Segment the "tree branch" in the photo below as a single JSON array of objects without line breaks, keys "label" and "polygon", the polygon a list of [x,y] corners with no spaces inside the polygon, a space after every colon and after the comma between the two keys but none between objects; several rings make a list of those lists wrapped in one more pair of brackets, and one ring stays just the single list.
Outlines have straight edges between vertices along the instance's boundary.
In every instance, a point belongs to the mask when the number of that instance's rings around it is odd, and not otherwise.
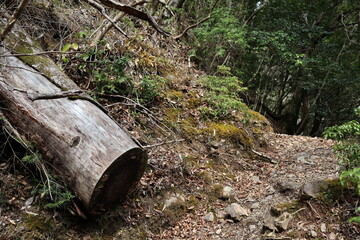
[{"label": "tree branch", "polygon": [[92,0],[84,0],[87,2],[93,7],[99,11],[115,28],[126,37],[128,37],[126,33],[119,27],[116,24],[111,18],[107,15],[104,7],[98,3]]},{"label": "tree branch", "polygon": [[243,26],[246,26],[251,19],[259,12],[260,12],[260,10],[266,6],[269,1],[270,0],[265,0],[263,4],[262,4],[257,8],[255,10],[244,23]]},{"label": "tree branch", "polygon": [[[125,16],[125,14],[124,12],[120,12],[111,20],[113,21],[106,21],[106,20],[93,32],[91,36],[95,36],[93,41],[92,42],[92,43],[96,43],[102,40],[104,36],[114,25],[114,24]],[[135,4],[131,5],[133,7],[144,4],[150,2],[146,0],[145,0],[134,3]]]},{"label": "tree branch", "polygon": [[146,21],[157,31],[161,34],[165,36],[169,36],[170,34],[164,30],[157,24],[153,18],[144,12],[141,11],[131,6],[126,5],[116,2],[112,0],[99,0],[102,4],[108,7],[113,8],[126,13],[130,15],[138,18],[142,20]]},{"label": "tree branch", "polygon": [[176,40],[180,38],[188,31],[193,28],[197,27],[197,26],[211,18],[211,15],[213,11],[215,8],[215,7],[219,1],[220,0],[216,0],[209,13],[208,16],[196,23],[187,27],[182,33],[178,35],[173,37],[174,40]]},{"label": "tree branch", "polygon": [[29,2],[31,0],[22,0],[22,1],[9,20],[9,22],[7,25],[0,34],[0,43],[4,40],[6,36],[11,30],[14,25]]}]

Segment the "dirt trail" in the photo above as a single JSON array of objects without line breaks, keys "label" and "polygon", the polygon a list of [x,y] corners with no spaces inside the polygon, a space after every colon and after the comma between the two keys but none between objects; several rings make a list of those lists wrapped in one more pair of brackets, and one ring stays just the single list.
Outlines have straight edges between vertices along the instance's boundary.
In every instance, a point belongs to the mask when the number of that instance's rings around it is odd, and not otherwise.
[{"label": "dirt trail", "polygon": [[[183,143],[160,146],[150,151],[149,168],[142,179],[136,192],[132,194],[125,204],[102,216],[91,220],[83,221],[70,215],[68,210],[46,210],[39,196],[31,194],[32,188],[28,176],[9,174],[10,162],[1,164],[0,198],[0,239],[18,239],[22,238],[35,239],[67,239],[194,239],[248,240],[263,239],[340,239],[359,240],[360,230],[349,224],[338,213],[339,207],[325,206],[313,199],[299,202],[299,189],[305,183],[317,180],[333,179],[337,177],[339,168],[336,157],[332,150],[333,141],[316,138],[278,134],[266,134],[267,146],[256,150],[267,157],[250,160],[239,150],[223,141],[211,144],[217,147],[208,149],[201,143],[196,147]],[[278,209],[282,206],[292,216],[285,231],[274,233],[262,231],[269,218],[269,210],[272,206]],[[244,210],[243,215],[236,221],[222,215],[222,211],[232,203],[238,203]],[[221,191],[226,185],[231,190],[229,196],[224,198]],[[181,202],[171,206],[169,199],[179,198]],[[213,214],[214,218],[209,217]]]},{"label": "dirt trail", "polygon": [[[339,169],[337,159],[332,150],[333,141],[320,138],[315,138],[300,136],[292,136],[280,134],[270,134],[266,136],[268,144],[266,148],[259,149],[260,152],[273,160],[273,163],[267,162],[261,162],[253,163],[254,169],[250,170],[236,172],[235,181],[227,181],[226,185],[231,186],[234,190],[234,198],[226,201],[217,201],[213,206],[208,206],[204,209],[188,216],[180,221],[171,229],[162,231],[160,235],[154,237],[154,239],[254,239],[260,239],[262,232],[265,217],[271,206],[275,206],[281,203],[290,203],[295,201],[299,196],[299,189],[304,183],[319,180],[333,179],[337,177]],[[236,222],[229,220],[216,219],[212,222],[206,222],[203,218],[208,211],[218,212],[232,202],[237,202],[248,211],[248,216],[244,216],[240,221]],[[314,229],[319,239],[330,239],[329,234],[339,226],[331,225],[327,226],[328,230],[323,233],[318,228],[325,219],[315,219],[315,222],[303,223],[300,228],[293,220],[292,225],[287,232],[290,230],[296,231],[302,238],[298,239],[315,239],[311,234],[311,230],[305,227],[309,226]],[[335,231],[336,239],[341,239],[341,236]],[[297,239],[295,238],[276,238],[279,239]],[[312,211],[307,208],[300,211]],[[309,212],[310,215],[315,213]]]}]

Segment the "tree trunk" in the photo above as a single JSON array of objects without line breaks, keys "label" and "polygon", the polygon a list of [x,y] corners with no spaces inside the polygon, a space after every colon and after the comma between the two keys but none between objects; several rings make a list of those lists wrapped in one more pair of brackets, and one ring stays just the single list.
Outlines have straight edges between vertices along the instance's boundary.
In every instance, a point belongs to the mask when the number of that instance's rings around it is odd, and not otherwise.
[{"label": "tree trunk", "polygon": [[[66,97],[55,97],[64,93],[63,89],[80,91],[75,84],[64,74],[57,67],[49,58],[42,56],[34,61],[34,66],[39,68],[42,64],[46,67],[46,74],[38,71],[17,58],[9,55],[8,51],[1,47],[0,58],[0,105],[7,119],[22,135],[25,139],[35,144],[43,157],[65,181],[77,196],[88,214],[99,214],[126,197],[127,193],[142,176],[146,165],[146,152],[134,142],[129,135],[125,132],[100,108],[89,99],[85,100],[80,98],[73,100]],[[35,47],[31,48],[28,43],[26,52],[35,52]],[[54,97],[40,98],[45,95]],[[25,33],[16,32],[20,35]]]},{"label": "tree trunk", "polygon": [[170,2],[168,4],[169,7],[180,8],[181,8],[185,1],[186,0],[170,0]]}]

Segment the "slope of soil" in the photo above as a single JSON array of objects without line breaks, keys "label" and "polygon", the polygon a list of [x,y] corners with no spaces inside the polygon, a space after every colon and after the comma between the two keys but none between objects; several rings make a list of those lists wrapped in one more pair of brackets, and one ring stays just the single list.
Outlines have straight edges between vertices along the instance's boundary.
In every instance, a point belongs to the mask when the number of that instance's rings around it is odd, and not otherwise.
[{"label": "slope of soil", "polygon": [[[0,236],[5,239],[178,239],[347,239],[359,239],[359,230],[358,226],[345,223],[341,213],[352,205],[329,205],[314,199],[299,201],[299,187],[305,183],[317,180],[337,178],[338,167],[337,160],[331,149],[333,142],[329,140],[299,136],[291,136],[279,134],[268,134],[266,137],[268,145],[257,151],[268,157],[259,157],[252,159],[243,158],[240,154],[231,154],[229,149],[224,150],[227,144],[221,143],[218,148],[207,154],[206,149],[196,148],[182,142],[154,147],[149,151],[149,167],[138,188],[123,205],[96,219],[84,220],[71,216],[67,210],[47,210],[42,207],[41,195],[32,200],[30,177],[23,177],[24,173],[10,174],[14,162],[2,162],[1,167],[1,201]],[[271,206],[292,211],[294,217],[289,224],[288,230],[274,234],[264,228],[264,221]],[[247,211],[247,215],[237,220],[216,218],[216,214],[231,203],[238,203]],[[221,190],[225,185],[232,188],[231,196],[227,199],[221,197]],[[210,212],[216,213],[213,222],[204,221],[204,216]],[[172,195],[182,200],[166,206],[166,202]]]}]

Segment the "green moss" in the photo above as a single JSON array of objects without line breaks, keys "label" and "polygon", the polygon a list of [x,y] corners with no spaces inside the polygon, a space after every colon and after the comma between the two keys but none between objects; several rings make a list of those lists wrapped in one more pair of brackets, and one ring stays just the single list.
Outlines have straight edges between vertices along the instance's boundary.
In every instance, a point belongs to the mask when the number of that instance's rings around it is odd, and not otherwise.
[{"label": "green moss", "polygon": [[180,91],[172,90],[170,91],[165,94],[170,100],[177,101],[182,100],[184,97],[184,93]]},{"label": "green moss", "polygon": [[339,179],[330,179],[332,180],[327,180],[327,181],[329,185],[324,189],[321,190],[323,190],[319,197],[319,199],[324,201],[328,203],[332,203],[335,202],[344,197],[344,186],[341,184]]},{"label": "green moss", "polygon": [[25,219],[24,217],[24,222],[27,228],[27,230],[36,231],[38,231],[42,233],[46,233],[50,234],[54,233],[55,227],[56,229],[56,224],[51,220],[44,218],[46,217],[31,215],[26,215]]},{"label": "green moss", "polygon": [[183,161],[184,166],[186,170],[190,172],[191,169],[200,167],[197,161],[196,160],[197,158],[195,156],[189,155],[187,156],[186,156],[182,159]]},{"label": "green moss", "polygon": [[190,117],[186,119],[188,120],[184,120],[180,122],[182,130],[184,131],[186,135],[190,137],[190,136],[199,135],[202,133],[202,130],[199,129],[195,127],[196,125],[195,120],[192,118]]},{"label": "green moss", "polygon": [[181,111],[182,113],[181,109],[175,108],[167,108],[169,109],[165,109],[166,120],[167,120],[172,123],[177,123],[179,122]]},{"label": "green moss", "polygon": [[231,124],[227,123],[213,123],[213,122],[208,124],[208,126],[205,130],[207,133],[212,135],[215,137],[220,138],[227,139],[234,143],[239,143],[245,146],[246,147],[252,147],[253,143],[253,140],[247,135],[245,131]]},{"label": "green moss", "polygon": [[189,109],[197,109],[201,104],[202,103],[200,98],[194,97],[192,97],[188,99],[186,106]]},{"label": "green moss", "polygon": [[268,122],[268,120],[261,114],[257,112],[250,109],[248,109],[248,115],[250,119],[259,120],[259,121]]},{"label": "green moss", "polygon": [[300,209],[301,205],[300,205],[299,201],[295,200],[297,201],[288,202],[284,203],[280,203],[275,206],[276,211],[278,211],[280,213],[284,212],[293,213]]}]

